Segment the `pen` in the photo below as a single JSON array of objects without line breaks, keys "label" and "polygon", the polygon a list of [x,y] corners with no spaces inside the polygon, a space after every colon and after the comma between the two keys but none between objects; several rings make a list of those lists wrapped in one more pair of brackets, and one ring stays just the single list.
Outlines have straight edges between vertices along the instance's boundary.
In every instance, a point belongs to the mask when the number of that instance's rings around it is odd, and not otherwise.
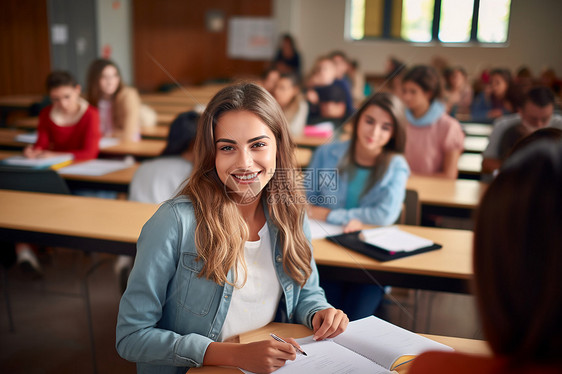
[{"label": "pen", "polygon": [[[280,342],[287,343],[286,341],[276,335],[272,333],[269,335],[274,339]],[[303,350],[296,346],[290,343],[287,344],[291,344],[294,347],[297,352],[305,356],[307,356],[307,355]]]}]

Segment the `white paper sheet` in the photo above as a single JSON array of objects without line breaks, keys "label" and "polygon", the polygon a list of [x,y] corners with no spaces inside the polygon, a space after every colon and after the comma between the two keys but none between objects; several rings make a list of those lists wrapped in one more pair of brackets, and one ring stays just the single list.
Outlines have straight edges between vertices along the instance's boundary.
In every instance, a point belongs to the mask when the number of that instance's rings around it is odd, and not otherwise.
[{"label": "white paper sheet", "polygon": [[133,163],[129,160],[122,161],[116,160],[105,160],[98,159],[75,164],[62,168],[57,171],[61,174],[72,175],[99,176],[107,174],[112,172],[130,167]]},{"label": "white paper sheet", "polygon": [[327,237],[327,236],[338,235],[343,233],[343,228],[342,226],[330,224],[326,222],[310,219],[310,226],[312,239],[321,239]]},{"label": "white paper sheet", "polygon": [[410,252],[422,248],[430,246],[434,244],[431,240],[414,235],[401,230],[398,227],[393,226],[389,227],[383,227],[372,229],[362,230],[360,238],[364,241],[368,243],[386,250],[396,252],[403,251]]}]

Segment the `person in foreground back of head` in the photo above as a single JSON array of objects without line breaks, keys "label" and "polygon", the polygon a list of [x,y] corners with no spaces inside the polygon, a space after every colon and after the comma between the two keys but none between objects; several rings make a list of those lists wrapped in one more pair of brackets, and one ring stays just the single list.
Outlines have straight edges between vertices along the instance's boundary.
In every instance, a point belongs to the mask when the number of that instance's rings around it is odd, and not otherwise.
[{"label": "person in foreground back of head", "polygon": [[489,187],[482,200],[477,217],[474,239],[474,274],[476,298],[485,336],[493,353],[492,357],[471,356],[459,353],[443,353],[431,352],[420,355],[412,364],[409,374],[432,373],[480,373],[562,373],[562,272],[559,267],[562,262],[562,143],[554,141],[540,141],[523,148],[509,157],[496,178]]}]

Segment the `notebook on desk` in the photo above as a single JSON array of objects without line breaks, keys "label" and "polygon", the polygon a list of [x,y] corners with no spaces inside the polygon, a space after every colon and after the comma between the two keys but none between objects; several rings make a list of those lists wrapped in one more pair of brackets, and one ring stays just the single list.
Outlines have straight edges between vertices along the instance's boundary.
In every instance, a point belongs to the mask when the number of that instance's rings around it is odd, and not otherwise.
[{"label": "notebook on desk", "polygon": [[328,240],[366,255],[380,261],[387,261],[435,250],[442,248],[440,244],[435,243],[428,239],[417,236],[406,232],[394,226],[390,226],[364,230],[350,233],[331,236],[326,237]]},{"label": "notebook on desk", "polygon": [[306,374],[357,373],[365,373],[388,374],[397,367],[411,360],[416,356],[428,350],[450,351],[454,349],[411,332],[373,316],[350,322],[346,331],[335,338],[321,341],[314,341],[311,336],[296,340],[308,356],[297,355],[295,361],[287,361],[276,373]]}]

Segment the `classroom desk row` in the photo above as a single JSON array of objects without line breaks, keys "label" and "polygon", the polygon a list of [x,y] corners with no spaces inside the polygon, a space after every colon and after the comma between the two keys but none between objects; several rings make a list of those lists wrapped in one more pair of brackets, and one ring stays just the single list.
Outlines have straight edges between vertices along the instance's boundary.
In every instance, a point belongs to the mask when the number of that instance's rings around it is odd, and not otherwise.
[{"label": "classroom desk row", "polygon": [[[140,159],[144,159],[158,156],[165,147],[165,141],[160,138],[169,131],[167,126],[156,126],[155,127],[143,128],[142,132],[144,139],[136,143],[125,143],[99,150],[101,155],[114,156],[131,155]],[[460,158],[458,163],[459,171],[459,176],[470,179],[478,179],[481,172],[482,155],[474,153],[463,153]],[[328,141],[327,139],[310,137],[295,137],[295,142],[298,146],[298,166],[307,166],[306,160],[310,160],[312,153],[312,148],[323,144]],[[11,129],[0,129],[0,146],[9,149],[22,149],[28,144],[15,140],[16,136],[25,132],[21,130]],[[314,143],[314,147],[310,146]]]},{"label": "classroom desk row", "polygon": [[[301,338],[312,335],[312,331],[303,325],[277,323],[273,322],[261,328],[245,333],[239,335],[239,343],[249,343],[267,339],[270,339],[270,334],[273,333],[279,336],[286,337]],[[455,351],[467,354],[488,356],[492,353],[487,342],[480,340],[444,336],[424,334],[419,334],[425,337],[438,342],[452,347]],[[236,368],[207,366],[209,367],[194,368],[189,370],[189,374],[241,374],[240,370]],[[407,363],[395,369],[399,374],[406,374],[411,364]]]},{"label": "classroom desk row", "polygon": [[[411,176],[407,183],[407,188],[418,192],[420,202],[423,207],[431,206],[471,211],[477,207],[481,197],[487,186],[486,184],[475,180],[451,180],[440,178],[417,176]],[[71,187],[78,188],[107,189],[122,192],[127,192],[129,185],[136,170],[140,164],[137,163],[127,168],[99,176],[68,175],[68,174],[63,175]],[[302,149],[297,149],[297,159],[302,160],[299,162],[307,163],[306,157],[310,157],[310,150]],[[20,154],[19,152],[9,151],[0,151],[0,160],[2,159]]]},{"label": "classroom desk row", "polygon": [[[142,227],[157,209],[159,205],[120,200],[102,199],[86,197],[0,190],[0,236],[6,241],[22,241],[94,251],[134,255],[136,248],[136,242]],[[380,262],[335,244],[325,239],[316,239],[312,241],[314,256],[322,277],[347,280],[372,282],[370,277],[374,277],[382,284],[402,287],[440,291],[468,293],[472,276],[472,231],[398,225],[403,230],[427,238],[442,245],[442,249],[386,262]]]}]

